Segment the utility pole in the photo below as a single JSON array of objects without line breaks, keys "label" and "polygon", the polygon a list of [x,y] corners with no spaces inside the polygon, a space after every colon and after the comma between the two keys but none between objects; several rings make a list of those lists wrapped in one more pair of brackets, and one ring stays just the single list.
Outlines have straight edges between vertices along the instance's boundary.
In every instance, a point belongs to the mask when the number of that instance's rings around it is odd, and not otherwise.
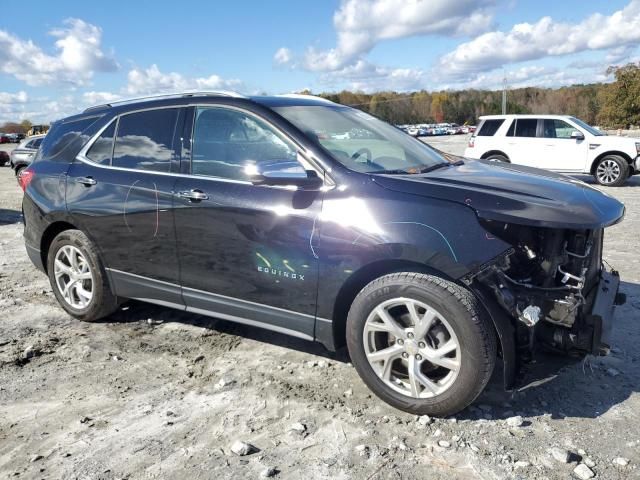
[{"label": "utility pole", "polygon": [[507,113],[507,81],[506,74],[503,70],[503,81],[502,102],[502,113],[503,115]]}]

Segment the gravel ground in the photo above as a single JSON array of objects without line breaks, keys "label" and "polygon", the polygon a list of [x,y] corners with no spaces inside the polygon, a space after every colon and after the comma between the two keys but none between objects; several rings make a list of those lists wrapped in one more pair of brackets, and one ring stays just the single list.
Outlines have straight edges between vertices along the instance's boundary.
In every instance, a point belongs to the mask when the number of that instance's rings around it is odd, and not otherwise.
[{"label": "gravel ground", "polygon": [[[257,329],[130,301],[108,321],[87,325],[71,318],[55,303],[46,277],[33,268],[24,251],[20,213],[21,193],[9,168],[0,169],[0,478],[217,478],[257,478],[274,474],[275,478],[388,479],[551,479],[582,478],[623,479],[640,478],[640,354],[639,350],[640,274],[638,255],[640,224],[640,178],[635,178],[624,187],[606,191],[625,202],[628,215],[623,223],[608,230],[605,247],[605,260],[620,270],[628,303],[617,311],[614,353],[607,357],[570,360],[551,356],[527,367],[523,380],[526,386],[511,394],[501,391],[499,374],[476,404],[454,418],[437,420],[405,414],[384,405],[363,386],[343,351],[333,356],[314,344]],[[464,148],[465,136],[430,139],[439,148],[458,153]]]}]

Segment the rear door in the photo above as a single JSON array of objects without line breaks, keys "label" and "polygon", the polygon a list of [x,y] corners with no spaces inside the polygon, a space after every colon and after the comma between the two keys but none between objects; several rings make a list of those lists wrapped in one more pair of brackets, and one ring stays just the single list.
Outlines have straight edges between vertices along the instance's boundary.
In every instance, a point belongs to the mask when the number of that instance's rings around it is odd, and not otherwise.
[{"label": "rear door", "polygon": [[543,145],[543,151],[539,159],[539,163],[542,168],[563,172],[578,172],[589,171],[585,166],[589,151],[587,139],[575,139],[571,138],[571,133],[579,130],[567,122],[560,119],[542,119],[543,127],[542,132],[544,140]]},{"label": "rear door", "polygon": [[85,147],[69,170],[67,178],[67,207],[76,223],[98,247],[109,273],[117,294],[131,298],[151,299],[180,304],[179,274],[172,206],[175,177],[171,172],[179,168],[179,159],[174,146],[180,143],[176,135],[184,120],[184,109],[175,107],[154,109],[125,114],[113,120],[100,134],[96,140]]},{"label": "rear door", "polygon": [[538,127],[539,119],[535,118],[524,117],[514,119],[508,129],[504,139],[506,146],[506,152],[511,162],[515,164],[541,168],[540,160],[544,153],[544,146],[543,139],[538,137]]},{"label": "rear door", "polygon": [[193,108],[193,134],[186,132],[183,138],[190,142],[185,150],[185,174],[180,176],[176,185],[175,219],[184,301],[190,311],[214,312],[223,318],[264,326],[309,339],[313,338],[318,278],[318,260],[314,250],[318,238],[316,220],[320,213],[323,191],[301,191],[289,188],[252,185],[245,171],[245,167],[265,162],[295,162],[298,158],[298,147],[276,128],[251,112],[230,107],[208,105]]}]

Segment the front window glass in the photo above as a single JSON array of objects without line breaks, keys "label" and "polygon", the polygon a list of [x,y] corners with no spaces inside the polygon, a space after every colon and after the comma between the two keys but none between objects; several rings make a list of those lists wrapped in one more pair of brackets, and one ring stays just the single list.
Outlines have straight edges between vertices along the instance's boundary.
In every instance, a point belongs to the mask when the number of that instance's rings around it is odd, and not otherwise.
[{"label": "front window glass", "polygon": [[569,124],[561,120],[557,119],[544,119],[544,138],[555,138],[570,139],[573,131],[575,131],[575,128]]},{"label": "front window glass", "polygon": [[571,120],[574,122],[579,126],[587,131],[591,134],[595,136],[604,136],[607,134],[591,126],[579,119],[571,116]]},{"label": "front window glass", "polygon": [[196,109],[196,113],[193,137],[192,160],[192,174],[218,177],[236,180],[250,181],[246,167],[253,165],[297,162],[297,149],[275,132],[275,130],[264,121],[239,111],[217,107],[202,107]]},{"label": "front window glass", "polygon": [[329,152],[335,159],[351,170],[367,173],[416,173],[450,164],[438,152],[420,141],[413,138],[397,128],[361,111],[347,107],[337,106],[321,106],[295,106],[275,107],[274,110],[304,132],[309,138]]}]

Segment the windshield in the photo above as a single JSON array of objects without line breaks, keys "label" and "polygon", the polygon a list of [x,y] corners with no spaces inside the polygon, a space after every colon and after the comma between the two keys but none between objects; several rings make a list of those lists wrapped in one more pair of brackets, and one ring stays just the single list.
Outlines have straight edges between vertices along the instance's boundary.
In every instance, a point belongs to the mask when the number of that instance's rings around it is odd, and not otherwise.
[{"label": "windshield", "polygon": [[288,106],[274,108],[274,110],[303,131],[306,135],[325,149],[338,161],[351,170],[366,173],[418,173],[450,164],[444,157],[435,150],[398,129],[363,112],[352,108],[340,106]]},{"label": "windshield", "polygon": [[591,134],[595,136],[605,136],[606,134],[595,128],[589,125],[581,120],[571,116],[571,120],[579,126],[586,130]]}]

